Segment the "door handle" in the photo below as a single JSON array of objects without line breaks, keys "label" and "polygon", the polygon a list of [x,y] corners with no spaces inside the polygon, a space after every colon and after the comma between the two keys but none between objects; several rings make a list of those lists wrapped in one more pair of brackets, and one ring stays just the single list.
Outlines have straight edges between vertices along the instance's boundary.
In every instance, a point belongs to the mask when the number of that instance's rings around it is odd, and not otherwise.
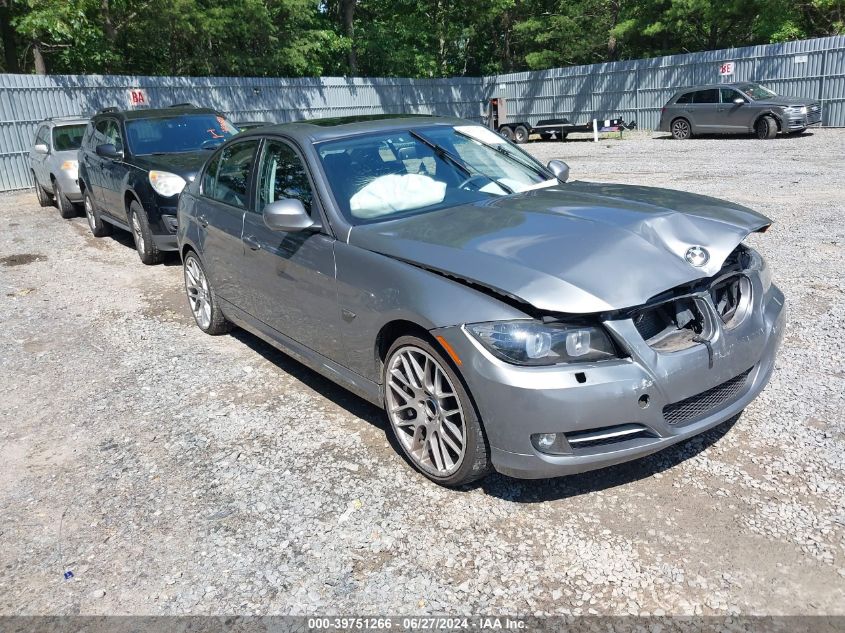
[{"label": "door handle", "polygon": [[204,228],[208,226],[208,222],[207,218],[204,214],[200,214],[197,216],[197,220],[202,227]]},{"label": "door handle", "polygon": [[253,251],[260,249],[260,244],[257,239],[253,236],[250,235],[243,238],[244,243]]}]

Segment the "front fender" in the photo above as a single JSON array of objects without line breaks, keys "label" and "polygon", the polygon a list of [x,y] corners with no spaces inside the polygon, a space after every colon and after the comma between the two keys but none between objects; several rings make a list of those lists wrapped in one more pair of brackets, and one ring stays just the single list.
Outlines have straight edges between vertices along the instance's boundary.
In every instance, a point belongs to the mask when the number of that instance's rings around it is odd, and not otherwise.
[{"label": "front fender", "polygon": [[373,354],[378,334],[385,325],[396,320],[409,321],[427,330],[468,323],[497,320],[530,318],[528,314],[496,297],[438,274],[399,260],[338,241],[335,245],[336,269],[339,308],[344,316],[342,328],[350,369],[376,382],[380,381],[378,364]]}]

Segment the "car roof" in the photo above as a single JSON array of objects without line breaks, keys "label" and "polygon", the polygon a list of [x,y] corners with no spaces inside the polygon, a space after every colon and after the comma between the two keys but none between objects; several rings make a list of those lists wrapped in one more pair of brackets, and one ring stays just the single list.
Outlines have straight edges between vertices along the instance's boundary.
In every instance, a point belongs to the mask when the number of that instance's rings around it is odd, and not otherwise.
[{"label": "car roof", "polygon": [[97,112],[96,117],[107,116],[122,118],[126,120],[131,120],[155,118],[162,118],[175,115],[194,114],[206,114],[221,115],[218,111],[210,108],[198,107],[187,105],[180,105],[171,107],[159,108],[143,108],[127,110],[123,110],[116,108],[106,108]]},{"label": "car roof", "polygon": [[44,124],[55,127],[60,126],[87,124],[91,118],[81,115],[68,115],[70,116],[52,117],[44,120],[38,125],[44,125]]},{"label": "car roof", "polygon": [[739,82],[730,82],[714,84],[709,84],[683,88],[676,93],[678,94],[699,90],[725,88],[737,88],[742,85],[747,85],[757,82],[749,81],[743,81]]},{"label": "car roof", "polygon": [[368,133],[420,127],[428,125],[465,125],[473,122],[458,118],[411,114],[379,114],[315,119],[279,124],[270,124],[244,132],[237,137],[244,138],[252,135],[259,136],[276,133],[293,137],[303,141],[319,142]]}]

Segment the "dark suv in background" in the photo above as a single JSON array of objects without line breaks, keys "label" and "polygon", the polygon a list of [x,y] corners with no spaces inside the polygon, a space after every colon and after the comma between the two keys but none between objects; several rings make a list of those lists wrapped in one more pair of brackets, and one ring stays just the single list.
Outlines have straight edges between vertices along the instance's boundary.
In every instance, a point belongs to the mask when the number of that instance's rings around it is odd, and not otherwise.
[{"label": "dark suv in background", "polygon": [[237,128],[219,112],[186,104],[161,109],[123,110],[116,108],[104,108],[93,117],[86,130],[79,153],[79,182],[87,218],[93,234],[98,237],[110,234],[113,225],[131,232],[141,259],[145,264],[156,264],[162,261],[164,251],[176,251],[176,211],[178,196],[187,183],[192,180],[213,149],[238,132]]},{"label": "dark suv in background", "polygon": [[756,83],[739,82],[687,88],[675,94],[662,109],[658,131],[671,132],[676,139],[687,139],[696,134],[753,134],[760,139],[772,139],[779,133],[800,133],[810,126],[820,124],[822,115],[820,103],[813,99],[782,96]]}]

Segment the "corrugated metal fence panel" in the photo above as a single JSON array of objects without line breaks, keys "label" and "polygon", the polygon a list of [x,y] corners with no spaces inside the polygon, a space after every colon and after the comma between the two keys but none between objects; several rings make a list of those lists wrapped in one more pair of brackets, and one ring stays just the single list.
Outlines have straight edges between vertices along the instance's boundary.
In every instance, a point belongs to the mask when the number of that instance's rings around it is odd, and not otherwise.
[{"label": "corrugated metal fence panel", "polygon": [[[830,126],[845,126],[845,35],[826,38],[628,61],[535,72],[499,75],[490,79],[487,97],[501,96],[508,99],[509,120],[525,120],[533,124],[547,116],[565,117],[577,123],[586,123],[594,117],[605,118],[624,117],[627,121],[636,120],[641,128],[652,129],[657,126],[661,107],[677,90],[691,85],[751,80],[763,82],[780,93],[818,98],[823,101],[824,115],[823,124]],[[734,62],[734,73],[730,76],[720,76],[719,67],[726,62]]]},{"label": "corrugated metal fence panel", "polygon": [[[845,126],[845,35],[826,38],[654,58],[483,77],[442,79],[278,78],[0,75],[0,191],[31,186],[27,157],[37,123],[47,117],[93,112],[102,107],[127,104],[129,88],[144,88],[153,106],[188,102],[219,109],[235,119],[280,122],[319,117],[404,112],[455,116],[480,121],[486,98],[507,97],[509,118],[535,123],[544,118],[563,117],[581,124],[595,117],[635,119],[641,128],[652,129],[658,124],[661,106],[679,89],[693,84],[757,79],[779,92],[822,99],[825,126]],[[719,74],[720,64],[734,62],[734,74],[725,78]]]}]

